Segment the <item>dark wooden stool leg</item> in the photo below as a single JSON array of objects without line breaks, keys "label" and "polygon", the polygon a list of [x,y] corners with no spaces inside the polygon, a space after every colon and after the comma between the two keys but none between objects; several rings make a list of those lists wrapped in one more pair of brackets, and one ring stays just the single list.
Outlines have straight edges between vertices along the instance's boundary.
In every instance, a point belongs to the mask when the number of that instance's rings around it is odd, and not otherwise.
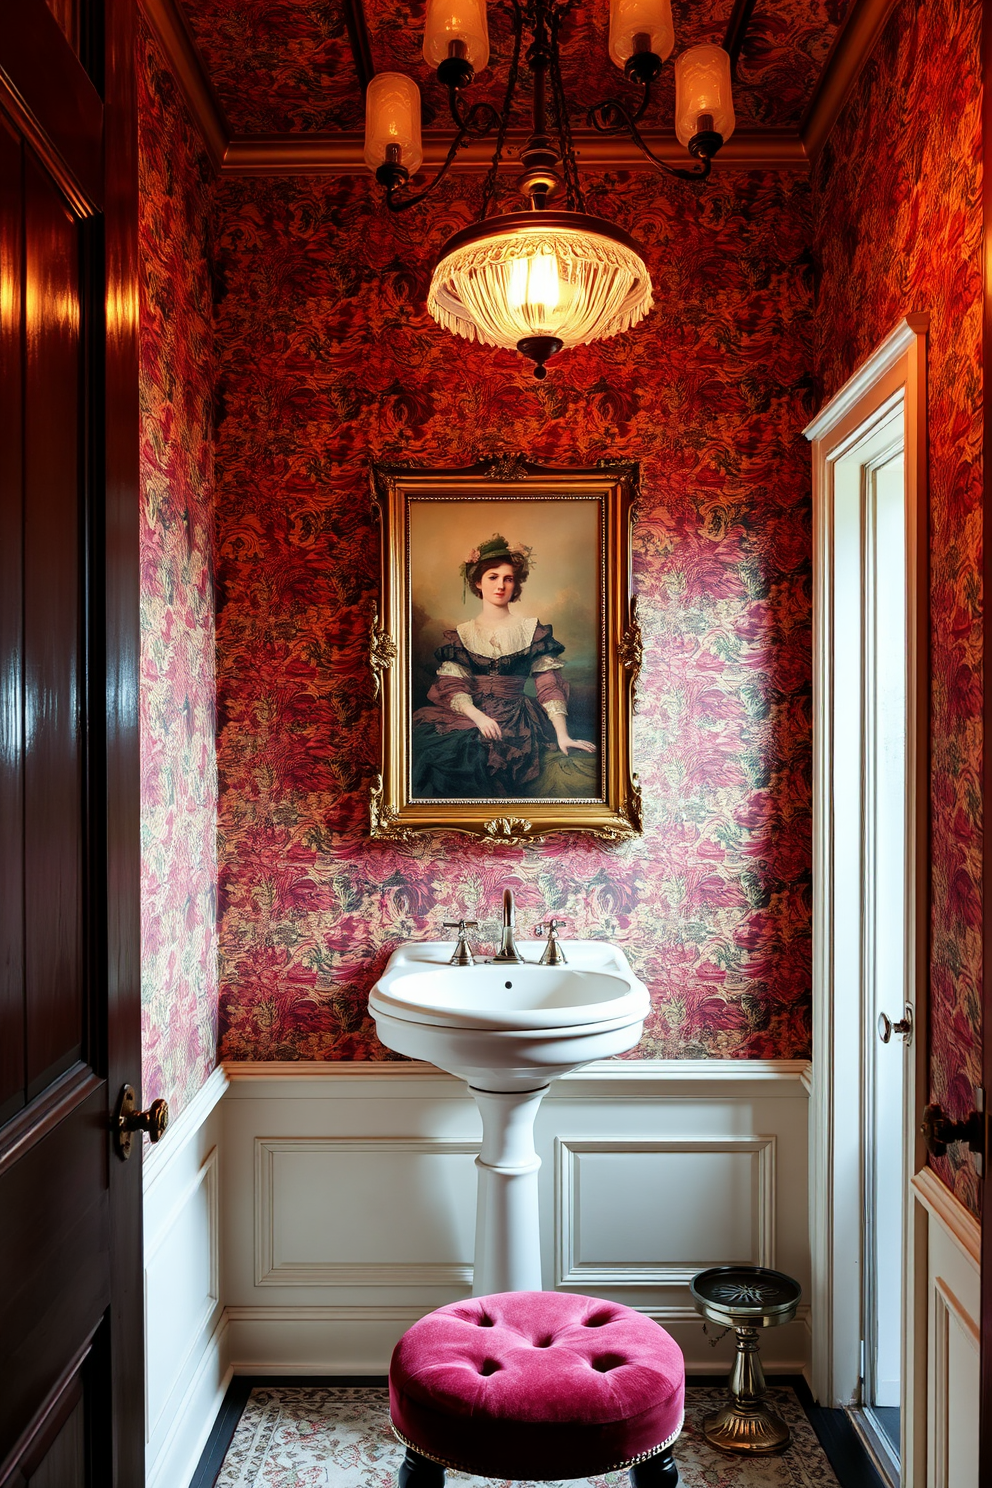
[{"label": "dark wooden stool leg", "polygon": [[444,1488],[446,1477],[444,1467],[422,1456],[408,1446],[404,1460],[400,1468],[398,1482],[400,1488]]},{"label": "dark wooden stool leg", "polygon": [[632,1488],[677,1488],[679,1477],[672,1450],[670,1449],[630,1468],[629,1476]]}]

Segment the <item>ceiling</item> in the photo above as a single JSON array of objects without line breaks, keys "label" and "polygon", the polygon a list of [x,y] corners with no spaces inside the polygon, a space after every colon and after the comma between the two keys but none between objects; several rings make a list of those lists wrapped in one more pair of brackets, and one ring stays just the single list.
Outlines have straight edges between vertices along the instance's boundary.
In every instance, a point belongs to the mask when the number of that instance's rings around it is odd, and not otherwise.
[{"label": "ceiling", "polygon": [[[410,73],[421,87],[426,123],[445,127],[446,98],[421,54],[425,0],[182,0],[182,7],[203,66],[225,116],[229,134],[237,136],[283,136],[353,134],[364,126],[364,85],[373,72],[391,70]],[[858,3],[850,0],[672,0],[677,52],[702,41],[740,42],[735,84],[735,106],[739,130],[798,131],[836,38]],[[563,27],[562,70],[573,113],[580,122],[588,106],[609,94],[621,96],[632,91],[606,53],[608,0],[581,0]],[[471,98],[501,103],[511,34],[505,5],[489,4],[492,61],[471,89]],[[668,65],[659,84],[648,127],[671,130],[674,105],[672,70]]]}]

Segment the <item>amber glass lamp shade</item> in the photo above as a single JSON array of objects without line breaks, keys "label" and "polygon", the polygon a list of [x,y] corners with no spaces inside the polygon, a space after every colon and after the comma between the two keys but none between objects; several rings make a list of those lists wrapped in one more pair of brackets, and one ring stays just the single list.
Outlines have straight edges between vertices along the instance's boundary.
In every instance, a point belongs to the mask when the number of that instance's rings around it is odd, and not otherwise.
[{"label": "amber glass lamp shade", "polygon": [[[608,47],[611,60],[622,69],[633,54],[640,50],[650,51],[662,59],[669,57],[674,45],[674,32],[670,0],[610,0],[610,14]],[[643,40],[649,38],[647,45]]]},{"label": "amber glass lamp shade", "polygon": [[428,0],[426,16],[423,54],[428,63],[436,67],[451,55],[451,43],[460,43],[464,50],[456,53],[464,58],[476,73],[485,68],[489,59],[489,41],[486,0]]},{"label": "amber glass lamp shade", "polygon": [[373,171],[386,164],[401,165],[412,177],[420,167],[423,157],[421,138],[421,109],[419,89],[413,80],[400,73],[384,72],[375,75],[369,83],[366,95],[365,163]]},{"label": "amber glass lamp shade", "polygon": [[706,44],[690,48],[675,60],[676,98],[676,134],[682,145],[688,146],[692,138],[702,132],[713,132],[721,135],[724,142],[732,135],[735,127],[729,53],[717,45]]}]

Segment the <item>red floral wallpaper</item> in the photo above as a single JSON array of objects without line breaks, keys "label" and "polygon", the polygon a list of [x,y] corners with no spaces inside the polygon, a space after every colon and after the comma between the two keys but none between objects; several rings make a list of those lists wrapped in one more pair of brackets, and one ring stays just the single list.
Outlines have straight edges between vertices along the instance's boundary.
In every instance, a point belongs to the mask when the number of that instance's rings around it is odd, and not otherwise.
[{"label": "red floral wallpaper", "polygon": [[[819,366],[827,394],[833,393],[878,341],[909,311],[929,310],[931,318],[928,358],[930,459],[932,840],[931,1097],[959,1116],[970,1110],[981,1067],[981,753],[982,749],[981,554],[981,105],[979,0],[905,1],[896,9],[819,161],[815,185],[817,251],[822,275],[818,302]],[[976,1213],[977,1183],[967,1153],[956,1148],[935,1168]]]},{"label": "red floral wallpaper", "polygon": [[212,189],[206,159],[176,87],[143,23],[138,38],[140,198],[141,492],[141,774],[143,1082],[145,1100],[165,1095],[175,1116],[208,1076],[216,1061],[217,986],[216,953],[216,798],[214,645],[212,555],[213,476],[211,388],[214,368],[208,252],[208,223]]},{"label": "red floral wallpaper", "polygon": [[[196,39],[235,133],[363,129],[364,105],[340,0],[192,0],[183,0]],[[763,0],[752,15],[739,62],[734,101],[739,125],[764,128],[796,126],[808,102],[838,28],[850,9],[851,0]],[[447,117],[447,103],[422,55],[425,0],[363,0],[374,70],[400,70],[414,77],[421,88],[427,120]],[[563,29],[563,71],[576,116],[606,94],[623,94],[627,85],[606,51],[608,6],[586,0],[568,16]],[[702,9],[692,0],[674,0],[675,53],[702,42],[723,42],[734,0],[714,0]],[[473,97],[501,103],[510,51],[509,24],[504,6],[489,6],[491,63],[473,89]],[[669,65],[657,86],[657,103],[651,115],[659,127],[671,128],[674,106],[673,72]]]},{"label": "red floral wallpaper", "polygon": [[[428,319],[423,304],[436,245],[471,213],[455,181],[448,196],[398,219],[385,213],[371,180],[222,180],[216,217],[218,706],[221,1055],[241,1059],[383,1059],[365,1008],[367,992],[397,941],[445,934],[439,923],[462,912],[489,923],[481,939],[490,944],[504,884],[515,886],[525,928],[551,909],[568,918],[570,935],[617,938],[652,989],[653,1010],[639,1056],[802,1057],[809,1053],[810,915],[810,558],[808,446],[802,436],[811,379],[808,182],[792,176],[728,173],[704,190],[640,176],[589,182],[590,209],[613,214],[647,246],[657,307],[635,333],[565,355],[540,385],[517,356],[458,343]],[[644,495],[633,544],[646,647],[635,747],[645,800],[646,836],[614,850],[581,837],[559,836],[531,849],[482,847],[452,834],[395,846],[368,841],[367,789],[377,761],[378,727],[367,670],[366,630],[379,559],[368,494],[368,463],[378,457],[452,466],[502,449],[565,465],[622,456],[642,461]]]},{"label": "red floral wallpaper", "polygon": [[355,69],[341,0],[245,0],[183,0],[193,33],[234,133],[264,133],[364,129],[364,100]]}]

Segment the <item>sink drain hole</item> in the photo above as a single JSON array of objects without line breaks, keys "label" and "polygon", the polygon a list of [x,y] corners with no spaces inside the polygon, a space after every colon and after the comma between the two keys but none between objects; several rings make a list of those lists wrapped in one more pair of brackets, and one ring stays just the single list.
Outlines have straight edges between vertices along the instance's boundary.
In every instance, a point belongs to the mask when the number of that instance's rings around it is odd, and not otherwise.
[{"label": "sink drain hole", "polygon": [[512,982],[508,981],[504,983],[506,989],[511,989],[512,987]]}]

